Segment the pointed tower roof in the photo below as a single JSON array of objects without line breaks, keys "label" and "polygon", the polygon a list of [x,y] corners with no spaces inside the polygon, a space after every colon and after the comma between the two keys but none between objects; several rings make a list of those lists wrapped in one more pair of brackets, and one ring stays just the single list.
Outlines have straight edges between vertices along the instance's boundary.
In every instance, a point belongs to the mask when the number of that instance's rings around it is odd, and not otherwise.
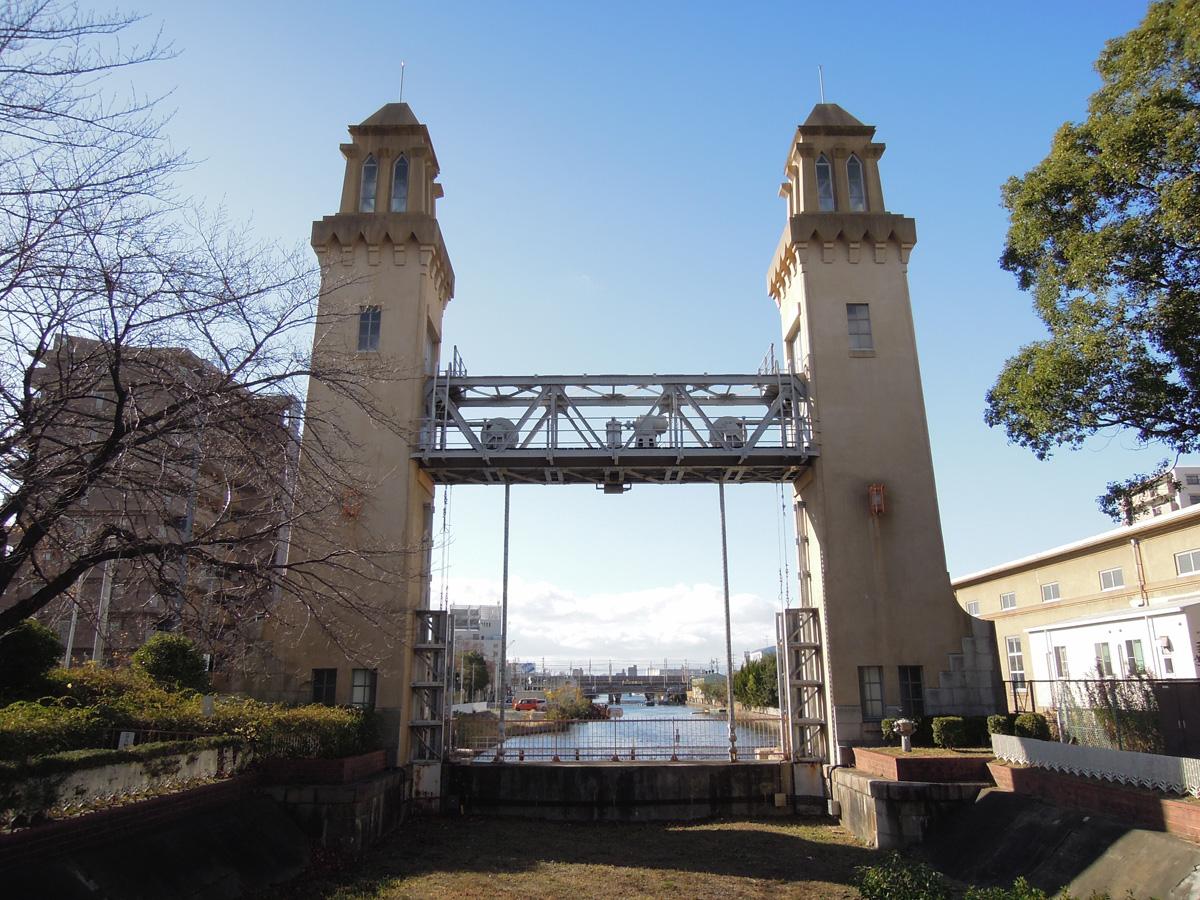
[{"label": "pointed tower roof", "polygon": [[866,125],[835,103],[818,103],[813,108],[806,120],[798,129],[798,135],[815,135],[819,134],[832,135],[861,135],[872,136],[875,131],[874,126]]},{"label": "pointed tower roof", "polygon": [[410,126],[420,124],[418,120],[407,103],[399,102],[386,104],[358,125],[360,127],[381,126],[385,127],[392,126]]},{"label": "pointed tower roof", "polygon": [[[356,139],[367,137],[385,138],[418,136],[431,157],[435,178],[439,169],[427,127],[419,121],[408,104],[403,102],[391,102],[384,105],[357,125],[349,125],[348,130],[350,135]],[[347,152],[348,145],[343,145],[343,152]]]},{"label": "pointed tower roof", "polygon": [[835,103],[818,103],[814,107],[805,121],[803,127],[817,126],[868,127]]}]

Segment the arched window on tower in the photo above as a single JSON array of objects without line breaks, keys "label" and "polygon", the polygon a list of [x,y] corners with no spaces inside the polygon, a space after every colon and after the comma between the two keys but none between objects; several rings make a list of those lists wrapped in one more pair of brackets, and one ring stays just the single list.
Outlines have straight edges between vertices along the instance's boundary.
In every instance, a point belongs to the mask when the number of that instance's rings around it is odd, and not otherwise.
[{"label": "arched window on tower", "polygon": [[362,172],[359,211],[370,213],[375,211],[378,177],[378,165],[373,155],[368,155],[362,167]]},{"label": "arched window on tower", "polygon": [[405,155],[399,155],[393,167],[390,212],[407,212],[409,163]]},{"label": "arched window on tower", "polygon": [[852,154],[847,160],[848,197],[850,210],[856,212],[866,212],[866,205],[865,188],[863,166],[857,156]]},{"label": "arched window on tower", "polygon": [[821,153],[816,162],[816,167],[818,202],[819,211],[835,211],[835,200],[832,165],[825,155]]}]

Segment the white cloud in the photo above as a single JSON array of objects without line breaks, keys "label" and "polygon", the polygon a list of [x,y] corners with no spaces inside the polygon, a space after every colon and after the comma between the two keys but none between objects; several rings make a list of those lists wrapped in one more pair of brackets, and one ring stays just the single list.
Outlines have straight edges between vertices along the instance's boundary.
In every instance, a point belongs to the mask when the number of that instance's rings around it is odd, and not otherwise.
[{"label": "white cloud", "polygon": [[[725,669],[724,615],[721,588],[705,583],[671,585],[617,593],[576,594],[546,582],[530,582],[514,577],[509,585],[509,657],[539,661],[545,656],[548,665],[586,665],[590,658],[594,667],[607,666],[609,659],[623,667],[629,663],[660,664],[665,657],[674,664],[685,659],[694,666],[715,657]],[[756,649],[773,642],[775,605],[754,594],[740,593],[731,596],[731,627],[735,669],[739,664],[744,650]],[[499,581],[450,577],[448,596],[452,605],[500,603]]]}]

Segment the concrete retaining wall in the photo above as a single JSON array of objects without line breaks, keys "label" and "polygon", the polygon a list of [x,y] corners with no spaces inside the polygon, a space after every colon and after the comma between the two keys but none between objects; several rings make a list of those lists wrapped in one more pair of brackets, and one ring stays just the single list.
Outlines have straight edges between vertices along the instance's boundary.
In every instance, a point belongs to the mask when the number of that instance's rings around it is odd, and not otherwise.
[{"label": "concrete retaining wall", "polygon": [[308,837],[322,847],[344,853],[359,854],[399,823],[405,813],[405,788],[406,776],[404,770],[389,770],[350,784],[324,785],[268,785],[264,791],[282,806]]},{"label": "concrete retaining wall", "polygon": [[973,803],[982,789],[991,786],[985,783],[935,783],[890,781],[856,769],[838,768],[831,773],[833,797],[841,806],[841,824],[872,847],[883,849],[900,848],[921,842],[934,822],[961,807]]},{"label": "concrete retaining wall", "polygon": [[132,799],[191,782],[227,777],[242,772],[254,759],[252,750],[244,746],[233,745],[225,747],[200,749],[151,759],[109,764],[30,778],[0,786],[0,825],[9,826],[27,824],[44,818],[48,811],[73,812],[118,799]]},{"label": "concrete retaining wall", "polygon": [[821,796],[796,797],[797,780],[802,791],[820,791],[820,775],[806,770],[798,773],[790,763],[626,763],[448,764],[444,791],[448,808],[468,813],[521,816],[574,821],[661,821],[698,819],[719,816],[769,816],[794,814],[798,805],[811,812],[822,808]]}]

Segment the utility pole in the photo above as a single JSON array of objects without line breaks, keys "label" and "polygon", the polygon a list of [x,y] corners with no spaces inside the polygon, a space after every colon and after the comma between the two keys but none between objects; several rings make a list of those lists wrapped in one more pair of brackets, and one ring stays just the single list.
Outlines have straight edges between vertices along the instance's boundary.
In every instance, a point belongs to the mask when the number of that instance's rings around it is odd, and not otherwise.
[{"label": "utility pole", "polygon": [[504,757],[506,696],[504,688],[507,664],[507,638],[509,546],[510,494],[511,484],[506,482],[504,486],[504,516],[502,586],[500,680],[500,698],[498,726],[498,741],[495,761],[502,762]]}]

